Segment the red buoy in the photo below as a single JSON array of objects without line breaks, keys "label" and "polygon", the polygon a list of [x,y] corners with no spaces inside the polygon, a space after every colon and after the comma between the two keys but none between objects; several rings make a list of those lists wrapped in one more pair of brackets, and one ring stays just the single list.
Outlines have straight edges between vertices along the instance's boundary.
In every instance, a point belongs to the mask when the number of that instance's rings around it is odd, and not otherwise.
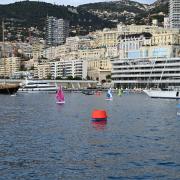
[{"label": "red buoy", "polygon": [[107,114],[105,110],[94,110],[92,113],[92,120],[95,121],[106,121],[107,119]]}]

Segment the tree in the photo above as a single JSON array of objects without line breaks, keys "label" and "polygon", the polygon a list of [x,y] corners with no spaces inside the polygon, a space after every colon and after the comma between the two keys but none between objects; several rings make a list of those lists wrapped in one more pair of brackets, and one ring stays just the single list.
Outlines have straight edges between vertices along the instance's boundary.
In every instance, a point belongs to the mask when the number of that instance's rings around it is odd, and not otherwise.
[{"label": "tree", "polygon": [[78,76],[76,76],[72,79],[77,80],[82,80],[82,78]]},{"label": "tree", "polygon": [[27,69],[24,64],[21,64],[20,69],[18,70],[23,71],[27,71]]},{"label": "tree", "polygon": [[69,76],[65,79],[69,80],[73,80],[73,76]]},{"label": "tree", "polygon": [[34,70],[34,66],[32,66],[31,65],[30,70]]},{"label": "tree", "polygon": [[52,77],[51,73],[50,75],[49,73],[46,78],[46,79],[50,80]]},{"label": "tree", "polygon": [[111,79],[111,75],[106,75],[106,79]]},{"label": "tree", "polygon": [[58,80],[62,80],[63,79],[59,76],[58,76],[54,79]]},{"label": "tree", "polygon": [[90,76],[87,75],[86,79],[89,80],[91,79]]},{"label": "tree", "polygon": [[106,83],[106,80],[103,79],[101,82],[102,84]]}]

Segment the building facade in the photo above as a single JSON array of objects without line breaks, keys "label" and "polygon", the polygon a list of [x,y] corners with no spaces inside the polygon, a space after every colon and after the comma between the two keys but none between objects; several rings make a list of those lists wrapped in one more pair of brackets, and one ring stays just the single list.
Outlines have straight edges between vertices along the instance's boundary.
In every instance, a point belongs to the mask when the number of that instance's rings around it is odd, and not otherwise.
[{"label": "building facade", "polygon": [[46,45],[49,46],[55,46],[60,45],[65,43],[66,39],[69,35],[69,22],[66,20],[62,19],[58,19],[54,17],[50,16],[51,17],[47,17],[46,24]]},{"label": "building facade", "polygon": [[170,86],[180,86],[180,57],[178,58],[169,58],[164,57],[160,58],[148,58],[126,59],[122,60],[118,59],[114,59],[112,62],[113,68],[112,72],[112,76],[115,87],[130,88],[130,89],[137,88],[143,88],[160,87],[162,88]]},{"label": "building facade", "polygon": [[51,77],[50,68],[50,67],[49,63],[45,64],[39,64],[37,67],[37,75],[39,79],[46,79]]},{"label": "building facade", "polygon": [[94,80],[98,80],[100,83],[102,80],[106,80],[106,76],[109,75],[111,75],[112,67],[110,59],[106,58],[102,59],[94,60],[89,60],[88,63],[88,75],[90,79]]},{"label": "building facade", "polygon": [[132,88],[140,88],[153,87],[157,86],[159,87],[176,86],[180,85],[180,50],[179,33],[168,33],[166,32],[152,34],[146,33],[123,35],[119,36],[119,42],[118,47],[119,53],[119,57],[115,58],[112,58],[112,77],[115,87]]},{"label": "building facade", "polygon": [[12,75],[16,72],[20,70],[21,62],[21,58],[17,57],[8,57],[10,58],[5,58],[1,60],[0,69],[0,76],[5,77],[3,76],[8,77],[12,77]]},{"label": "building facade", "polygon": [[169,0],[169,9],[170,23],[170,27],[173,28],[179,28],[180,30],[180,1],[178,0]]},{"label": "building facade", "polygon": [[51,72],[52,78],[55,79],[58,77],[62,78],[73,77],[73,78],[78,77],[82,79],[86,79],[87,77],[87,61],[83,60],[60,60],[62,61],[58,61],[50,62]]}]

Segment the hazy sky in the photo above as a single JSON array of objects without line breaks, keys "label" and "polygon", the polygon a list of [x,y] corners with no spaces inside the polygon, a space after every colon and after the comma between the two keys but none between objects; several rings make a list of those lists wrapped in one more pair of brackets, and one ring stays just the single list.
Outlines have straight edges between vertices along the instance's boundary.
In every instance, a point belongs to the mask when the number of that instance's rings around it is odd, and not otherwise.
[{"label": "hazy sky", "polygon": [[[97,2],[110,1],[108,0],[39,0],[41,1],[48,2],[54,4],[54,3],[60,5],[69,5],[76,6],[82,4]],[[6,4],[13,3],[18,1],[20,0],[0,0],[0,4]],[[156,1],[157,0],[133,0],[135,1],[143,3],[150,4]]]}]

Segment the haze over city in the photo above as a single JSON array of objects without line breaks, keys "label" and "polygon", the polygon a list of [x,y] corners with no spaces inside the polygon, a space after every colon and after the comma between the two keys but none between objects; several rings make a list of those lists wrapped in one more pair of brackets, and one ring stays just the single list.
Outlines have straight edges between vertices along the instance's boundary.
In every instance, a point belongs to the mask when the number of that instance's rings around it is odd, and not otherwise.
[{"label": "haze over city", "polygon": [[[77,6],[83,4],[89,3],[102,2],[106,2],[106,1],[108,2],[109,0],[60,0],[62,1],[56,0],[42,0],[42,1],[54,4],[54,3],[60,5],[68,5]],[[154,0],[133,0],[141,3],[150,4],[156,1]],[[0,4],[7,4],[11,3],[18,2],[17,0],[1,0]]]}]

